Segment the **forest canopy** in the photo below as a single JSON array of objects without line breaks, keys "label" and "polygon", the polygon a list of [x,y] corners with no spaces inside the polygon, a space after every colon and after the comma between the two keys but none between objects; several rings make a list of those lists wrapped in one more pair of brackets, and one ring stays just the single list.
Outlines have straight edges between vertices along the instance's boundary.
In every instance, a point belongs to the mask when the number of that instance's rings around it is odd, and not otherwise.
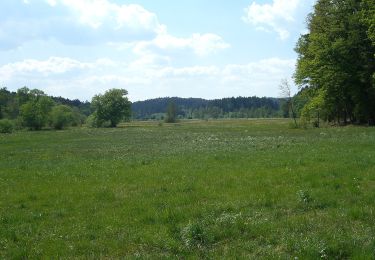
[{"label": "forest canopy", "polygon": [[340,124],[353,123],[367,123],[373,125],[375,120],[375,1],[371,0],[318,0],[312,13],[308,18],[308,27],[309,33],[301,36],[295,49],[298,54],[298,58],[295,75],[295,81],[301,90],[299,94],[307,97],[308,101],[301,111],[302,116],[308,119],[320,115],[326,120]]}]

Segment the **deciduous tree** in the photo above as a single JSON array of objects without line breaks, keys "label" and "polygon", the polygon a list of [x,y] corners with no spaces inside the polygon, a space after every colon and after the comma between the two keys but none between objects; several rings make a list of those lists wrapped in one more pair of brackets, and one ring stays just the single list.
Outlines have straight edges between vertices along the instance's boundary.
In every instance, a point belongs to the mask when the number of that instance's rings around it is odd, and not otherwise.
[{"label": "deciduous tree", "polygon": [[122,120],[126,120],[130,119],[131,111],[131,103],[126,96],[129,93],[124,89],[111,89],[106,91],[104,95],[99,94],[95,96],[92,100],[92,107],[94,111],[94,117],[97,122],[97,126],[103,126],[105,122],[109,122],[111,127],[116,127],[118,123]]}]

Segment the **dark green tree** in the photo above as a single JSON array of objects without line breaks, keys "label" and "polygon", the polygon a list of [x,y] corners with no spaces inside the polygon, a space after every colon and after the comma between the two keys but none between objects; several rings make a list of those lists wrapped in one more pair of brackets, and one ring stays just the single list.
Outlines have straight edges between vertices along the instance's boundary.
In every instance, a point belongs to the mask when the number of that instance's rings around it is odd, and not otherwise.
[{"label": "dark green tree", "polygon": [[177,119],[177,109],[175,104],[173,101],[169,103],[167,108],[165,122],[168,123],[176,123]]},{"label": "dark green tree", "polygon": [[[361,0],[318,0],[314,8],[314,12],[309,16],[308,23],[309,33],[300,37],[295,50],[299,54],[295,76],[295,82],[302,88],[308,88],[311,100],[316,104],[316,97],[319,97],[319,104],[325,106],[321,109],[326,110],[328,120],[340,123],[355,122],[375,122],[375,90],[373,76],[375,70],[374,47],[371,37],[371,26],[373,17],[366,19],[363,14],[374,8],[374,1]],[[316,106],[306,103],[310,108]]]},{"label": "dark green tree", "polygon": [[10,99],[10,92],[4,87],[5,88],[0,88],[0,119],[5,118],[6,114],[6,111],[8,103]]},{"label": "dark green tree", "polygon": [[131,115],[131,103],[126,96],[129,93],[124,89],[111,89],[106,91],[104,95],[100,94],[93,97],[92,102],[92,108],[94,112],[93,115],[95,118],[97,127],[103,126],[107,121],[111,127],[116,127],[118,123],[122,120],[129,120]]}]

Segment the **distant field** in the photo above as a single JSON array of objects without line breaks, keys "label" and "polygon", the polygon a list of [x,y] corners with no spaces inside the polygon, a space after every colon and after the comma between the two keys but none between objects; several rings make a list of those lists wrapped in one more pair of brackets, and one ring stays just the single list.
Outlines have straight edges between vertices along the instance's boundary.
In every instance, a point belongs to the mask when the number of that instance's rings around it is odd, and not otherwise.
[{"label": "distant field", "polygon": [[18,132],[10,135],[0,135],[0,258],[176,258],[204,257],[213,258],[317,258],[375,258],[375,128],[353,127],[310,129],[289,129],[287,120],[228,120],[224,121],[188,121],[173,125],[137,122],[123,125],[116,129],[71,129],[64,131]]}]

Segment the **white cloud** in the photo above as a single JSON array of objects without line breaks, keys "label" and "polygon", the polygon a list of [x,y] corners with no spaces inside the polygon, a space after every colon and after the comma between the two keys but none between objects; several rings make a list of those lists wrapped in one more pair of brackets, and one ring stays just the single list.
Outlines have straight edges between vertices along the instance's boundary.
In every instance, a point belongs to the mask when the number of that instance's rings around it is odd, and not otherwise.
[{"label": "white cloud", "polygon": [[143,64],[152,59],[161,59],[166,60],[167,51],[182,51],[191,50],[195,55],[205,56],[230,47],[219,35],[212,33],[195,33],[186,37],[177,37],[168,33],[167,26],[159,22],[157,15],[136,4],[119,4],[109,0],[51,0],[35,1],[29,0],[28,9],[28,16],[17,17],[17,10],[24,7],[17,6],[14,1],[10,10],[13,15],[3,17],[0,4],[0,49],[12,49],[31,41],[39,41],[50,42],[57,41],[65,45],[97,45],[116,46],[120,50],[132,50],[134,54],[142,56]]},{"label": "white cloud", "polygon": [[228,48],[230,47],[230,45],[224,41],[221,37],[215,34],[194,34],[191,39],[190,43],[193,50],[199,55],[205,55],[216,52],[216,51]]},{"label": "white cloud", "polygon": [[255,26],[259,30],[264,30],[268,31],[271,30],[277,32],[280,38],[280,39],[284,40],[288,38],[290,34],[287,28],[288,24],[294,21],[294,16],[296,13],[296,11],[302,0],[272,0],[272,4],[258,4],[254,2],[245,9],[246,15],[242,18],[245,22]]},{"label": "white cloud", "polygon": [[158,20],[156,15],[139,5],[134,4],[126,5],[121,5],[110,2],[106,0],[45,0],[52,6],[56,6],[57,3],[62,5],[73,11],[73,13],[79,20],[82,24],[87,25],[95,29],[96,29],[105,25],[111,25],[115,30],[119,30],[123,28],[129,28],[133,30],[144,30],[158,32],[160,29],[161,25]]},{"label": "white cloud", "polygon": [[55,6],[57,5],[57,1],[55,0],[46,0],[46,1],[49,5],[54,7]]},{"label": "white cloud", "polygon": [[42,60],[28,59],[20,62],[16,62],[7,64],[0,67],[0,78],[4,80],[10,80],[15,77],[26,76],[37,77],[39,76],[50,77],[54,75],[63,74],[70,72],[78,72],[81,70],[95,69],[99,69],[103,67],[107,67],[119,65],[108,59],[99,59],[92,63],[85,62],[81,62],[77,60],[69,58],[61,57],[51,57],[46,60]]},{"label": "white cloud", "polygon": [[171,35],[164,30],[164,31],[158,34],[153,40],[149,41],[145,41],[137,42],[134,47],[134,52],[140,55],[147,55],[154,52],[158,50],[183,50],[190,49],[196,54],[200,56],[205,56],[230,47],[230,45],[224,41],[221,37],[215,34],[210,33],[204,34],[199,34],[197,33],[187,38],[177,37]]},{"label": "white cloud", "polygon": [[14,49],[28,42],[38,40],[46,41],[51,40],[56,40],[65,44],[86,45],[97,45],[109,42],[119,42],[151,40],[165,27],[159,22],[156,14],[147,10],[140,5],[132,4],[126,5],[117,4],[108,0],[44,0],[35,1],[29,0],[22,3],[21,6],[19,1],[10,1],[0,2],[0,49]]},{"label": "white cloud", "polygon": [[161,64],[159,60],[151,60],[147,63],[141,62],[134,66],[137,61],[127,64],[122,62],[106,59],[100,59],[89,62],[83,62],[69,58],[57,57],[52,57],[45,60],[28,60],[8,64],[0,67],[0,77],[9,88],[14,90],[25,85],[31,88],[39,88],[49,94],[71,98],[79,98],[83,100],[90,100],[93,95],[104,92],[106,89],[115,87],[125,88],[129,91],[131,100],[135,101],[141,99],[165,96],[172,96],[214,98],[243,95],[241,96],[277,96],[280,79],[290,77],[294,70],[295,60],[289,59],[271,58],[245,64],[231,64],[223,66],[193,66],[177,67]]},{"label": "white cloud", "polygon": [[[3,79],[8,80],[17,74],[21,74],[37,72],[39,73],[48,74],[52,72],[57,73],[66,72],[66,71],[75,67],[80,67],[81,65],[75,61],[70,59],[64,58],[60,58],[52,57],[47,60],[43,61],[33,60],[25,60],[21,62],[17,62],[4,65],[4,66],[0,67],[0,77]],[[58,66],[62,64],[64,66]]]}]

